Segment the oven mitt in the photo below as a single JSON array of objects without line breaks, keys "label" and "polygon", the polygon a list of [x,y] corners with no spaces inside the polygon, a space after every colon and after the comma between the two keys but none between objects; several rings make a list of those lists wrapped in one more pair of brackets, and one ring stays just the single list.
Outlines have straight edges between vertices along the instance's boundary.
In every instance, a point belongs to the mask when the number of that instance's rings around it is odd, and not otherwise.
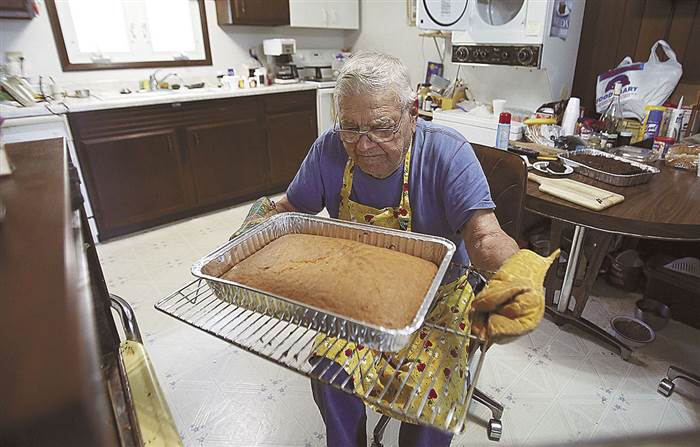
[{"label": "oven mitt", "polygon": [[233,233],[229,239],[230,240],[236,237],[263,222],[273,215],[277,213],[274,202],[267,197],[261,197],[253,203],[241,227],[237,231]]},{"label": "oven mitt", "polygon": [[529,250],[520,250],[509,258],[494,275],[486,286],[474,299],[472,306],[472,333],[490,345],[494,343],[505,343],[534,330],[543,318],[545,305],[543,285],[545,275],[550,266],[559,255],[558,249],[548,257],[542,257]]}]

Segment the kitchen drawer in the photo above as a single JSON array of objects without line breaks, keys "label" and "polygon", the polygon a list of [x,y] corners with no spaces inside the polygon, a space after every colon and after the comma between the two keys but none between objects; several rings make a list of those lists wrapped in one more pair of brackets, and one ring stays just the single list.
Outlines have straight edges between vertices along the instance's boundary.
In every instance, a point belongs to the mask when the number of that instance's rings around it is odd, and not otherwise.
[{"label": "kitchen drawer", "polygon": [[307,91],[293,92],[264,96],[265,113],[267,114],[282,113],[301,110],[300,109],[315,109],[316,97],[316,90],[309,90]]},{"label": "kitchen drawer", "polygon": [[259,100],[254,97],[240,97],[198,101],[182,102],[94,111],[79,112],[69,114],[69,120],[73,131],[79,138],[91,138],[124,134],[129,134],[160,129],[184,126],[204,122],[213,122],[239,119],[257,115],[263,110]]}]

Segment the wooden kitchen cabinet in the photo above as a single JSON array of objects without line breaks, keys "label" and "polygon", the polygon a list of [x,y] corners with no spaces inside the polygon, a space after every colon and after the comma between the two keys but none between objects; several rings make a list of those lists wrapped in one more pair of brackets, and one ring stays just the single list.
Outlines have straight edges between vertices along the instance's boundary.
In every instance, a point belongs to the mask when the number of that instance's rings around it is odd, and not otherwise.
[{"label": "wooden kitchen cabinet", "polygon": [[311,91],[301,95],[296,93],[275,95],[265,100],[265,109],[266,121],[269,129],[267,143],[270,160],[270,178],[271,186],[284,189],[294,177],[310,148],[310,142],[314,141],[317,135],[317,122],[315,98],[316,91]]},{"label": "wooden kitchen cabinet", "polygon": [[185,168],[181,159],[178,138],[174,128],[136,134],[112,136],[79,141],[76,147],[87,183],[96,223],[101,234],[110,235],[135,228],[144,222],[150,222],[162,217],[188,209],[191,205],[185,180]]},{"label": "wooden kitchen cabinet", "polygon": [[359,0],[289,0],[289,23],[291,27],[327,28],[336,29],[359,29]]},{"label": "wooden kitchen cabinet", "polygon": [[21,19],[33,19],[36,15],[34,8],[34,0],[0,0],[0,18]]},{"label": "wooden kitchen cabinet", "polygon": [[219,25],[256,25],[268,26],[289,25],[290,21],[289,0],[216,0],[217,21]]},{"label": "wooden kitchen cabinet", "polygon": [[253,116],[229,121],[191,126],[185,129],[194,185],[196,202],[201,206],[242,197],[265,190],[268,185],[268,155],[265,143],[265,126]]},{"label": "wooden kitchen cabinet", "polygon": [[70,113],[69,120],[81,168],[101,240],[242,202],[268,194],[284,191],[296,172],[316,137],[316,90],[294,92],[124,108]]}]

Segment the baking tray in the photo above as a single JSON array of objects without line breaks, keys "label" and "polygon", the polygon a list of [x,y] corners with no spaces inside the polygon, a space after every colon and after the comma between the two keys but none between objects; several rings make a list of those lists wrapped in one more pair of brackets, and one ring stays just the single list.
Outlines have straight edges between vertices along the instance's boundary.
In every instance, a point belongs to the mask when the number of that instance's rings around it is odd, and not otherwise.
[{"label": "baking tray", "polygon": [[[637,185],[647,183],[653,175],[659,173],[660,169],[605,152],[593,149],[580,149],[573,152],[568,152],[557,156],[566,164],[573,167],[577,173],[611,185],[623,187]],[[629,175],[621,175],[608,173],[588,166],[568,158],[575,154],[585,154],[605,157],[614,159],[642,169],[644,173]]]},{"label": "baking tray", "polygon": [[[283,213],[274,216],[262,224],[232,240],[194,264],[191,271],[194,276],[205,279],[218,298],[256,312],[280,318],[292,319],[295,323],[385,352],[395,352],[407,345],[412,334],[421,327],[456,249],[454,243],[444,238],[324,218],[298,213]],[[403,328],[391,329],[356,320],[298,302],[235,282],[218,278],[232,267],[276,239],[287,234],[308,234],[352,240],[409,254],[432,262],[437,265],[438,269],[418,311],[411,323]]]}]

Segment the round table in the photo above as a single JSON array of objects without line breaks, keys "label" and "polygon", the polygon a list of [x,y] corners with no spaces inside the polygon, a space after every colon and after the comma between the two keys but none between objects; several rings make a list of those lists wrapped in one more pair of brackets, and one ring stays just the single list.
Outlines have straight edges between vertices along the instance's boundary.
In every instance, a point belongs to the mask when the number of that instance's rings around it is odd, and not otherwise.
[{"label": "round table", "polygon": [[[575,226],[574,236],[558,303],[555,309],[548,308],[548,313],[557,320],[572,323],[620,348],[623,359],[629,357],[630,349],[602,329],[581,318],[582,305],[574,316],[569,308],[572,288],[584,237],[587,231],[602,232],[608,235],[618,234],[650,239],[700,241],[700,179],[695,172],[668,167],[662,162],[655,162],[661,173],[653,176],[648,183],[629,187],[615,187],[575,173],[568,178],[623,195],[626,199],[621,203],[601,211],[590,210],[539,191],[536,182],[529,181],[524,206],[528,211]],[[593,275],[597,274],[604,255],[598,257]],[[607,251],[610,238],[607,243],[599,244],[598,251]]]}]

